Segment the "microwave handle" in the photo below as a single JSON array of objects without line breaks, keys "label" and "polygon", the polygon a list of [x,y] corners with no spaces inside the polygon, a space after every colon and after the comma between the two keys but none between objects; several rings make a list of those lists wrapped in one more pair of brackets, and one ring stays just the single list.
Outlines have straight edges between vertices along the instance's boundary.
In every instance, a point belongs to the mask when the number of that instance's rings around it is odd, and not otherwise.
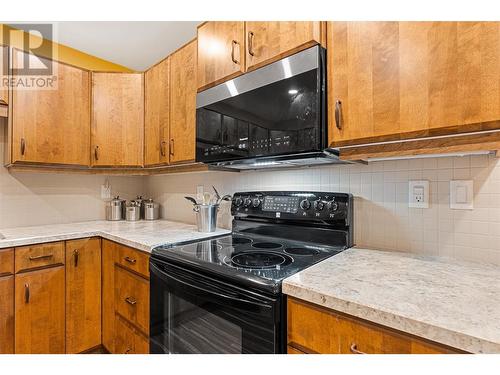
[{"label": "microwave handle", "polygon": [[250,304],[256,306],[267,309],[271,309],[273,307],[268,304],[260,303],[241,298],[237,298],[226,294],[209,290],[197,285],[192,284],[173,276],[166,273],[159,268],[154,263],[150,263],[150,272],[152,272],[163,279],[169,278],[177,282],[211,295],[212,295],[228,300],[234,301],[234,302]]}]

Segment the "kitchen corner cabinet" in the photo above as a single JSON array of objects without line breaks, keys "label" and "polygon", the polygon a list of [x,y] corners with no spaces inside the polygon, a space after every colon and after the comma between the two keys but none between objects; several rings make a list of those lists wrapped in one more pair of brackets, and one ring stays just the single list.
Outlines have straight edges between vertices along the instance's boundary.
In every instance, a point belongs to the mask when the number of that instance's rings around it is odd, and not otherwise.
[{"label": "kitchen corner cabinet", "polygon": [[91,164],[95,167],[143,167],[144,107],[143,73],[121,73],[93,72],[92,77],[92,108],[91,131]]},{"label": "kitchen corner cabinet", "polygon": [[144,162],[145,166],[152,166],[165,164],[169,164],[169,131],[170,109],[170,58],[166,58],[156,65],[147,70],[144,75],[145,97],[145,125]]},{"label": "kitchen corner cabinet", "polygon": [[[90,162],[89,154],[90,134],[90,72],[69,65],[30,55],[28,59],[39,59],[45,64],[52,64],[55,77],[54,88],[40,89],[12,89],[11,116],[12,137],[11,144],[11,163],[34,163],[88,166]],[[20,50],[12,49],[11,63],[14,68],[21,67],[26,53]]]},{"label": "kitchen corner cabinet", "polygon": [[279,21],[261,22],[249,21],[245,22],[246,34],[246,71],[252,70],[284,57],[317,44],[321,43],[321,22],[317,21]]},{"label": "kitchen corner cabinet", "polygon": [[455,349],[372,323],[303,301],[289,297],[287,310],[288,320],[288,354],[431,354],[462,353]]},{"label": "kitchen corner cabinet", "polygon": [[0,354],[14,354],[14,275],[14,253],[13,249],[0,249]]},{"label": "kitchen corner cabinet", "polygon": [[170,55],[170,82],[171,86],[170,97],[170,146],[169,144],[170,163],[177,163],[194,161],[195,157],[195,140],[196,118],[196,89],[197,41],[194,40]]},{"label": "kitchen corner cabinet", "polygon": [[198,28],[197,37],[198,41],[197,84],[198,89],[202,90],[208,86],[212,86],[235,77],[241,74],[245,71],[245,22],[237,21],[215,21],[202,23]]},{"label": "kitchen corner cabinet", "polygon": [[66,241],[65,250],[66,272],[66,353],[73,354],[82,352],[97,347],[101,344],[101,241],[98,237]]},{"label": "kitchen corner cabinet", "polygon": [[331,145],[336,147],[441,135],[450,135],[467,132],[500,128],[500,22],[327,22],[329,136]]}]

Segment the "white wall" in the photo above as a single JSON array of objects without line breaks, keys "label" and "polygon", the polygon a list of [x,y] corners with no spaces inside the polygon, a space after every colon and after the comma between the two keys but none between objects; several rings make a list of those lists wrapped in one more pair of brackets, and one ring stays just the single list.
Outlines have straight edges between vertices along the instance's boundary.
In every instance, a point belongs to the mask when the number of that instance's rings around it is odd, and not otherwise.
[{"label": "white wall", "polygon": [[[104,203],[100,198],[100,185],[104,183],[106,176],[102,175],[89,175],[19,172],[10,174],[3,164],[5,141],[3,125],[0,120],[0,228],[48,224],[103,219],[105,214]],[[143,194],[145,187],[145,179],[141,177],[114,176],[108,177],[114,193],[127,198],[132,198],[139,194]]]},{"label": "white wall", "polygon": [[[494,157],[485,155],[450,158],[435,158],[377,162],[368,165],[332,166],[279,171],[255,171],[235,173],[221,172],[208,172],[147,177],[147,186],[149,194],[162,204],[163,217],[190,222],[195,222],[190,204],[182,198],[187,194],[195,194],[197,184],[204,185],[207,191],[214,184],[221,193],[233,193],[237,191],[268,190],[312,190],[349,192],[355,195],[355,237],[357,245],[390,250],[408,251],[419,254],[446,256],[461,259],[500,264],[500,161]],[[449,183],[450,179],[474,179],[474,211],[450,210],[449,205]],[[431,203],[429,209],[408,209],[408,183],[409,179],[426,179],[430,181]],[[219,219],[222,226],[229,227],[231,218],[226,205]]]}]

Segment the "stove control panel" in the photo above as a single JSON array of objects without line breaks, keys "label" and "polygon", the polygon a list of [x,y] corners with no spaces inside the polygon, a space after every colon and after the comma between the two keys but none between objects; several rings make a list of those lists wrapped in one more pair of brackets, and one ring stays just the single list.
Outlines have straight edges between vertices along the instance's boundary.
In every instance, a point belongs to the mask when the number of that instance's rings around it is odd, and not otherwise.
[{"label": "stove control panel", "polygon": [[343,193],[321,192],[309,192],[286,191],[282,192],[239,192],[234,194],[232,202],[231,212],[236,218],[241,217],[271,218],[283,220],[328,221],[343,221],[347,223],[351,221],[352,217],[352,195]]}]

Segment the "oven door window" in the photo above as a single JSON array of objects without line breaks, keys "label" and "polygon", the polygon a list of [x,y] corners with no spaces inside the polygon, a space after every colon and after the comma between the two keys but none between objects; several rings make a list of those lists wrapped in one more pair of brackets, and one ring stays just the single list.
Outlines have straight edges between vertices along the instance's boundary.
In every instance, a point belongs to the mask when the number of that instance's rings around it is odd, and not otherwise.
[{"label": "oven door window", "polygon": [[195,276],[186,271],[179,271],[178,267],[163,266],[151,265],[151,352],[158,353],[238,354],[245,353],[275,353],[277,349],[276,345],[277,335],[276,309],[278,302],[267,297],[259,298],[227,285],[218,283],[199,275]]}]

